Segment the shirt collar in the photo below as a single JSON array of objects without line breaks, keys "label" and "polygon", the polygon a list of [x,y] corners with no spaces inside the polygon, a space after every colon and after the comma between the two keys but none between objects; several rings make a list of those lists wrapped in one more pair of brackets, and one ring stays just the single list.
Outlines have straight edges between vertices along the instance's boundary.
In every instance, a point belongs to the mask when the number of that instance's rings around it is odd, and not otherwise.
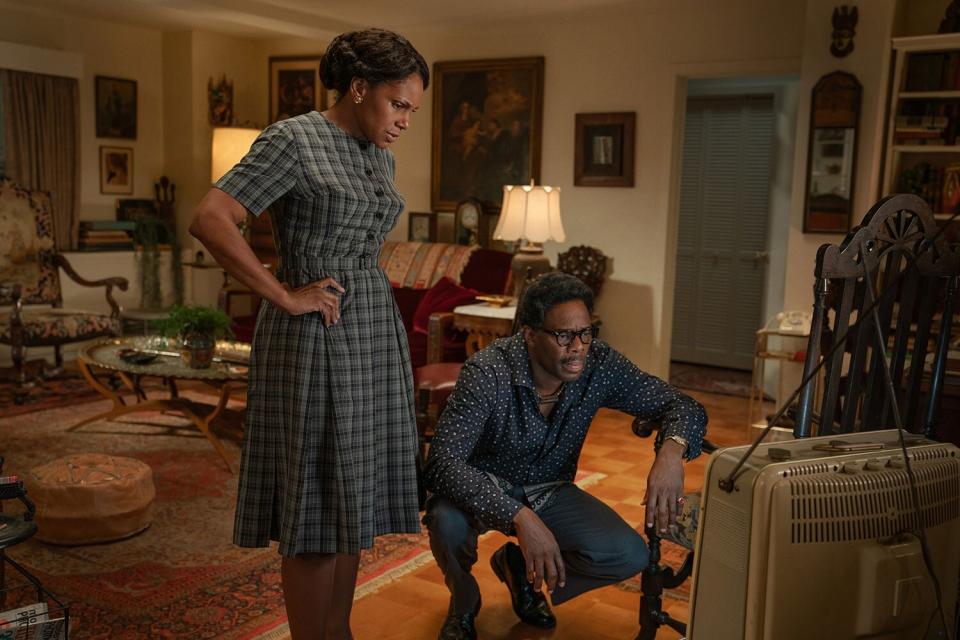
[{"label": "shirt collar", "polygon": [[505,357],[511,373],[512,383],[515,386],[522,386],[535,390],[535,386],[532,378],[532,372],[529,355],[522,331],[519,331],[509,338],[507,347],[505,351]]}]

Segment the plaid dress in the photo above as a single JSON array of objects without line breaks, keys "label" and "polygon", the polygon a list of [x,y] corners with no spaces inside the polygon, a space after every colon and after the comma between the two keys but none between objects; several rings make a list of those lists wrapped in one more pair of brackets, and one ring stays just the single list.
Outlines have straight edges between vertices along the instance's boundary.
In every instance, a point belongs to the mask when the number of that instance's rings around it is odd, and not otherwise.
[{"label": "plaid dress", "polygon": [[234,536],[238,546],[267,546],[271,539],[279,541],[279,552],[286,556],[308,553],[353,553],[372,546],[375,535],[419,532],[416,467],[417,444],[410,359],[406,333],[387,278],[377,264],[379,249],[405,204],[393,181],[395,167],[392,153],[352,137],[316,111],[271,125],[262,133],[244,159],[215,185],[257,215],[270,206],[281,266],[277,277],[295,288],[331,275],[347,290],[341,297],[341,318],[337,324],[326,328],[319,312],[293,317],[265,301],[260,309],[254,337]]}]

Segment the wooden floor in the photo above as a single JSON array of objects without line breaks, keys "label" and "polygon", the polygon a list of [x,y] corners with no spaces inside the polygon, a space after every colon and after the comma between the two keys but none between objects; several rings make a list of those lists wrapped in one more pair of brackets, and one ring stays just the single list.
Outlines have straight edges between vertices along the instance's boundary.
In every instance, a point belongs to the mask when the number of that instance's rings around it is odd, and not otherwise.
[{"label": "wooden floor", "polygon": [[[478,636],[483,640],[542,638],[578,640],[633,640],[638,630],[639,596],[613,586],[589,592],[556,608],[557,627],[550,631],[542,631],[519,622],[512,610],[507,590],[490,569],[489,557],[507,538],[496,532],[480,540],[480,559],[473,569],[481,588],[483,606],[477,619]],[[358,601],[353,609],[352,626],[357,640],[386,638],[400,640],[422,640],[436,638],[448,606],[449,594],[437,565],[431,564]],[[613,507],[634,527],[642,523],[644,508],[641,504],[647,472],[653,459],[652,440],[635,438],[630,429],[630,418],[622,414],[604,411],[595,418],[581,456],[580,470],[604,472],[607,477],[587,490]],[[709,415],[708,437],[719,445],[745,444],[750,436],[746,427],[747,399],[694,392],[693,396],[703,403]],[[688,491],[698,490],[702,484],[706,455],[686,465],[685,482]],[[687,620],[687,602],[664,598],[665,607],[674,617]],[[680,636],[664,626],[656,638],[674,639]]]}]

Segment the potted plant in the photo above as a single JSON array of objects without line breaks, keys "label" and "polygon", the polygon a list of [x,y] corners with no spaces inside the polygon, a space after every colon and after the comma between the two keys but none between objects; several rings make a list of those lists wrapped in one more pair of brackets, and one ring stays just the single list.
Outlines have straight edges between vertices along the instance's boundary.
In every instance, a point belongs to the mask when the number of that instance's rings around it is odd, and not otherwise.
[{"label": "potted plant", "polygon": [[166,318],[159,322],[159,329],[162,335],[172,338],[178,338],[181,343],[181,357],[192,368],[208,368],[212,362],[217,339],[230,335],[230,317],[220,309],[196,305],[174,305]]}]

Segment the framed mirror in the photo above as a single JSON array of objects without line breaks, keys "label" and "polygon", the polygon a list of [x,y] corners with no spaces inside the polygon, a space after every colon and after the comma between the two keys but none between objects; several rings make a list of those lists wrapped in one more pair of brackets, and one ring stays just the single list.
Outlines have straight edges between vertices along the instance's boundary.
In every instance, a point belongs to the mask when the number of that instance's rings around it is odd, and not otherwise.
[{"label": "framed mirror", "polygon": [[862,86],[855,76],[845,72],[837,71],[821,77],[812,92],[803,231],[807,233],[846,233],[849,229],[852,215],[856,165],[856,150]]}]

